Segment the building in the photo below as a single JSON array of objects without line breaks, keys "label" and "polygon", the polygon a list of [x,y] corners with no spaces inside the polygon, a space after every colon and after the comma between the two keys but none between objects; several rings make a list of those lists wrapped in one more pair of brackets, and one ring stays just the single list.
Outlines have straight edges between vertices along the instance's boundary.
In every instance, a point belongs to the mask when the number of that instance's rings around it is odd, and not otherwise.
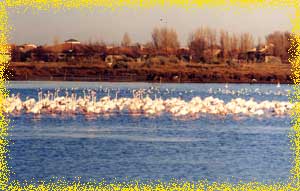
[{"label": "building", "polygon": [[72,44],[77,45],[81,43],[77,40],[73,39],[68,39],[70,40],[66,40],[65,43],[66,44]]},{"label": "building", "polygon": [[272,46],[264,45],[264,46],[251,49],[245,52],[241,53],[240,53],[238,57],[239,61],[254,62],[252,63],[256,62],[258,63],[265,62],[269,62],[267,61],[271,60],[266,58],[271,58],[271,50]]},{"label": "building", "polygon": [[20,51],[21,50],[22,52],[26,52],[37,48],[37,46],[33,44],[24,44],[18,47]]}]

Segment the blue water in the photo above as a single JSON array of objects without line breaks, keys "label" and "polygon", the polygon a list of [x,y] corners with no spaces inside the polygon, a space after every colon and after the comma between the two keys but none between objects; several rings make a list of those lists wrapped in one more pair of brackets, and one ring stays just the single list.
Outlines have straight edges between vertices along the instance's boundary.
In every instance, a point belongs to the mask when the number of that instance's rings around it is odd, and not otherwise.
[{"label": "blue water", "polygon": [[[222,118],[215,116],[205,116],[195,120],[177,120],[165,115],[155,118],[148,118],[143,116],[115,115],[108,117],[101,116],[93,119],[89,119],[82,115],[74,116],[59,116],[45,115],[38,118],[26,114],[17,116],[10,116],[12,129],[10,129],[10,156],[9,165],[14,173],[11,179],[26,180],[30,179],[41,180],[49,180],[53,177],[64,178],[71,180],[80,176],[82,181],[105,179],[109,181],[116,179],[120,181],[138,179],[142,181],[159,179],[166,182],[173,178],[187,180],[194,180],[207,179],[211,181],[222,180],[239,181],[237,180],[250,181],[255,180],[267,182],[282,180],[287,182],[291,165],[291,155],[288,134],[291,126],[289,117],[266,118],[248,117],[230,117]],[[225,101],[238,97],[246,99],[254,98],[255,101],[270,100],[288,101],[287,93],[291,86],[283,85],[279,88],[274,85],[229,84],[229,88],[225,88],[223,84],[158,84],[136,83],[38,82],[9,82],[8,87],[11,94],[20,94],[23,101],[28,97],[37,97],[38,88],[42,88],[43,92],[52,91],[56,88],[61,88],[61,93],[74,91],[78,94],[82,94],[82,90],[86,88],[96,89],[98,97],[107,95],[108,91],[113,98],[116,91],[120,91],[118,96],[127,97],[132,97],[132,90],[142,88],[151,91],[151,97],[160,97],[164,99],[172,97],[180,97],[188,101],[195,96],[205,97],[210,96],[217,97]]]}]

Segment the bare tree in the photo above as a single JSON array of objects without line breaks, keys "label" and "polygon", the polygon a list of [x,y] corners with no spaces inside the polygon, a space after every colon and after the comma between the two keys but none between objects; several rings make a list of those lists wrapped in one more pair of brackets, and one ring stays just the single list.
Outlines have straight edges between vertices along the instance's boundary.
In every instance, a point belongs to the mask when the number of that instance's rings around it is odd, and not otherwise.
[{"label": "bare tree", "polygon": [[273,48],[272,49],[271,53],[275,56],[279,57],[284,60],[287,60],[289,56],[288,51],[291,45],[290,38],[291,40],[291,33],[286,31],[287,32],[284,32],[276,31],[272,33],[268,35],[267,34],[266,40],[267,44],[272,45]]},{"label": "bare tree", "polygon": [[11,61],[14,62],[18,62],[22,59],[21,58],[22,53],[16,45],[11,45],[10,49],[11,53]]},{"label": "bare tree", "polygon": [[251,47],[252,49],[254,45],[254,41],[252,35],[249,33],[242,33],[240,37],[240,50],[241,52],[245,52],[251,49]]},{"label": "bare tree", "polygon": [[[213,55],[213,51],[217,44],[216,31],[217,30],[211,29],[208,27],[200,27],[200,28],[190,35],[188,43],[192,54],[197,61],[204,61],[211,60]],[[205,51],[208,50],[210,51]],[[203,53],[206,52],[205,54]]]},{"label": "bare tree", "polygon": [[152,32],[152,41],[155,48],[161,50],[166,50],[166,51],[175,49],[179,48],[180,45],[176,31],[174,29],[165,27],[161,27],[163,28],[154,28]]},{"label": "bare tree", "polygon": [[59,44],[60,43],[60,39],[58,35],[55,35],[53,38],[53,45],[55,45],[55,46]]},{"label": "bare tree", "polygon": [[205,28],[203,27],[198,28],[195,32],[191,33],[189,37],[188,44],[190,50],[193,58],[193,60],[198,61],[204,61],[204,50],[207,49],[208,45],[208,41],[207,43]]},{"label": "bare tree", "polygon": [[131,44],[131,39],[128,33],[126,32],[123,37],[121,44],[121,46],[126,47],[130,46]]},{"label": "bare tree", "polygon": [[239,45],[239,40],[238,36],[234,33],[232,35],[231,33],[230,40],[230,48],[229,55],[231,59],[234,58],[236,58],[239,52],[240,52]]},{"label": "bare tree", "polygon": [[257,46],[259,47],[263,46],[263,43],[261,37],[258,37],[257,42]]},{"label": "bare tree", "polygon": [[207,32],[205,33],[207,33],[208,45],[211,49],[215,48],[215,47],[217,44],[217,33],[215,29],[207,28],[206,27]]},{"label": "bare tree", "polygon": [[281,32],[277,31],[274,32],[266,36],[266,40],[267,44],[272,45],[272,49],[271,54],[274,56],[280,56],[281,52],[282,52],[281,48],[282,48],[281,44],[282,44],[281,36]]},{"label": "bare tree", "polygon": [[229,40],[231,40],[228,32],[223,30],[221,30],[220,33],[220,46],[222,53],[222,55],[223,59],[227,59],[229,56],[230,49],[231,47],[230,48],[231,41]]}]

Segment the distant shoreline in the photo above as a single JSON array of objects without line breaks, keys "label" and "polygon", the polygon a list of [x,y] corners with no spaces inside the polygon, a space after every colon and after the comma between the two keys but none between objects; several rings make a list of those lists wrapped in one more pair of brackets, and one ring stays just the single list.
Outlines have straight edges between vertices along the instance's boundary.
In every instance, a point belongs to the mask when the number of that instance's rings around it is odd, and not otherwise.
[{"label": "distant shoreline", "polygon": [[147,67],[138,63],[127,63],[126,67],[113,68],[104,63],[75,64],[69,63],[42,63],[38,62],[34,63],[28,62],[19,62],[17,63],[10,63],[6,74],[9,78],[10,81],[76,81],[99,82],[137,82],[160,83],[223,83],[266,84],[277,84],[278,82],[282,84],[291,84],[293,83],[290,77],[291,73],[289,64],[246,63],[237,65],[217,64],[169,64],[162,66],[157,66]]},{"label": "distant shoreline", "polygon": [[[261,85],[267,85],[271,84],[275,85],[279,83],[261,83],[255,82],[257,83],[243,82],[163,82],[145,81],[87,81],[75,80],[71,81],[67,80],[62,81],[60,80],[51,80],[53,81],[47,80],[13,80],[9,79],[6,81],[11,82],[70,82],[68,83],[77,82],[95,82],[104,83],[142,83],[165,84],[238,84]],[[281,82],[278,84],[285,85],[293,85],[293,83],[281,83]]]}]

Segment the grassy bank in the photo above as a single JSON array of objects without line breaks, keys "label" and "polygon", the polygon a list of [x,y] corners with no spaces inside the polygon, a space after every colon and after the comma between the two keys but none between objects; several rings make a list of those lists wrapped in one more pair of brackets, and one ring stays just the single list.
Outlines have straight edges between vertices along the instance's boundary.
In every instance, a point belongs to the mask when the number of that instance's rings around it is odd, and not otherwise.
[{"label": "grassy bank", "polygon": [[10,80],[27,80],[74,81],[102,81],[153,82],[192,82],[199,83],[203,82],[226,83],[252,83],[255,78],[257,83],[292,83],[290,78],[291,70],[290,64],[254,63],[228,64],[227,63],[219,64],[210,64],[188,63],[179,62],[177,63],[167,63],[158,61],[158,62],[149,63],[143,62],[123,62],[110,65],[104,62],[75,63],[69,62],[11,62],[7,71]]}]

